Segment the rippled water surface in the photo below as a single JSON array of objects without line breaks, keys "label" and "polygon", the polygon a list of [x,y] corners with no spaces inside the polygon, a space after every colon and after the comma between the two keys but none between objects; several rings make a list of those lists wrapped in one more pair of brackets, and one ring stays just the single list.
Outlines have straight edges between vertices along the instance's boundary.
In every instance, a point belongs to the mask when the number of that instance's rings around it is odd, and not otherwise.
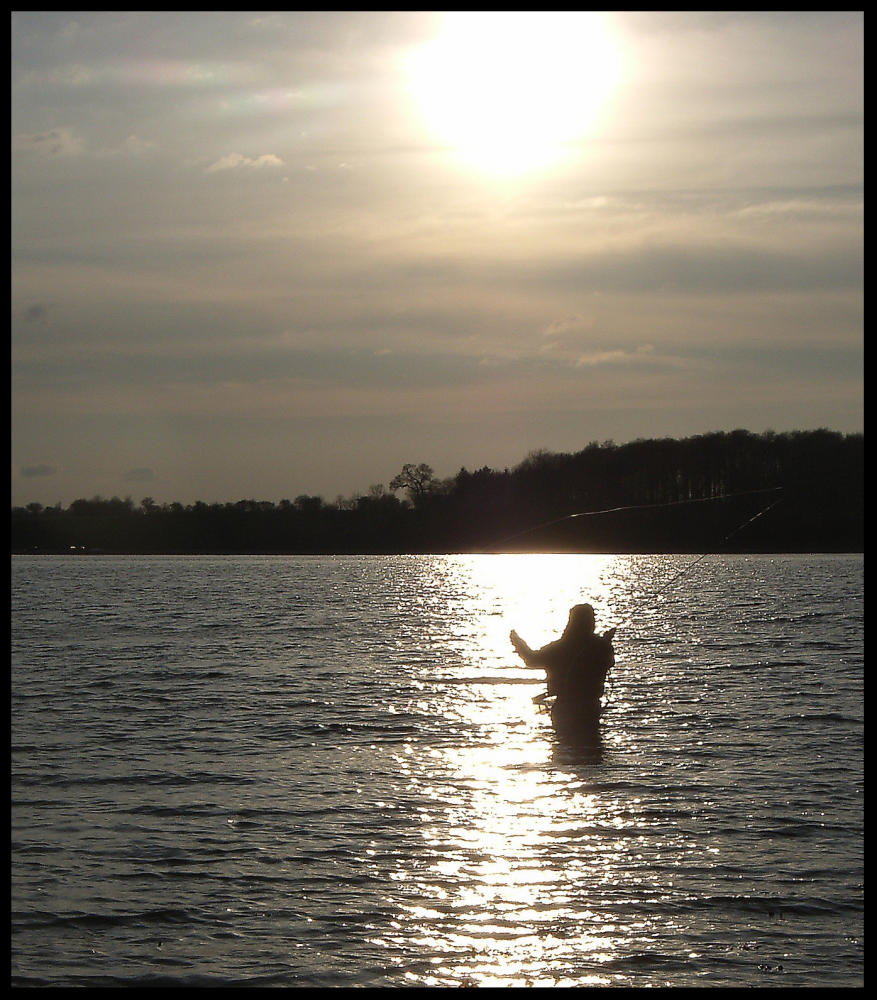
[{"label": "rippled water surface", "polygon": [[[261,985],[268,986],[551,985],[862,986],[863,980],[863,562],[862,556],[707,557],[494,555],[418,557],[15,557],[12,562],[12,985]],[[585,751],[563,746],[532,699],[543,689],[542,673],[520,669],[507,638],[514,626],[534,647],[558,636],[572,603],[593,602],[600,627],[620,626],[600,746]]]}]

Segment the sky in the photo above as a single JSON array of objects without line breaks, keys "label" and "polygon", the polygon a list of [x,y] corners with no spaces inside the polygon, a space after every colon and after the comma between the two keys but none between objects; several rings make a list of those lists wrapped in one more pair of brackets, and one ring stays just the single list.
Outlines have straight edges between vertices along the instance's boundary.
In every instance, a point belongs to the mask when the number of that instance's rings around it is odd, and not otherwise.
[{"label": "sky", "polygon": [[183,503],[351,497],[390,481],[405,463],[426,462],[441,479],[466,468],[513,468],[535,449],[573,453],[594,442],[689,436],[723,429],[863,431],[863,13],[855,12],[430,13],[426,12],[24,12],[11,14],[11,489],[13,504],[55,504],[98,495]]}]

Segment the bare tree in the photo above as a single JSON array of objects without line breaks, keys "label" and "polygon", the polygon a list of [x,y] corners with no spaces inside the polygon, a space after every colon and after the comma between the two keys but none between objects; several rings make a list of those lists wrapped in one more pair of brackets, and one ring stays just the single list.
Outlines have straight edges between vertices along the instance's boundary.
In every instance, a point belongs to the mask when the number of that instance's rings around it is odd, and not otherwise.
[{"label": "bare tree", "polygon": [[399,474],[394,477],[389,484],[390,490],[394,491],[402,489],[406,490],[411,501],[415,506],[419,506],[425,497],[439,485],[432,468],[423,462],[417,465],[406,463]]}]

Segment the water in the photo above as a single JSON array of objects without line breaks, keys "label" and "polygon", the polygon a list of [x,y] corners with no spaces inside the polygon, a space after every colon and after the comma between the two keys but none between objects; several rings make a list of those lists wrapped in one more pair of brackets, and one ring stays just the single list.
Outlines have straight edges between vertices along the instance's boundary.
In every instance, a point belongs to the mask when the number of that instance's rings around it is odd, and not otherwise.
[{"label": "water", "polygon": [[[487,985],[862,986],[863,976],[863,560],[862,556],[706,557],[662,592],[691,556],[181,557],[15,557],[12,561],[12,984],[22,986],[434,986]],[[618,624],[617,659],[599,747],[584,752],[557,743],[548,716],[531,701],[543,688],[542,673],[520,669],[507,640],[513,626],[535,647],[558,635],[572,603],[593,602],[600,629]]]}]

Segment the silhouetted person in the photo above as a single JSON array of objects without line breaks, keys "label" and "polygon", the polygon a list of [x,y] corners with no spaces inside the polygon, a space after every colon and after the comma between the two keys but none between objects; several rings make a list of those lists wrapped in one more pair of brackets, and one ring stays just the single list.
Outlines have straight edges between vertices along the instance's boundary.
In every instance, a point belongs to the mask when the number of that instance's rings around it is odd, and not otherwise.
[{"label": "silhouetted person", "polygon": [[614,662],[613,638],[615,629],[610,629],[602,635],[595,634],[595,616],[591,604],[575,605],[570,611],[567,625],[561,637],[537,650],[531,649],[514,630],[510,633],[510,639],[517,653],[528,667],[546,669],[548,695],[556,696],[551,712],[552,720],[559,733],[574,734],[581,730],[594,729],[599,721],[601,702],[606,677]]}]

